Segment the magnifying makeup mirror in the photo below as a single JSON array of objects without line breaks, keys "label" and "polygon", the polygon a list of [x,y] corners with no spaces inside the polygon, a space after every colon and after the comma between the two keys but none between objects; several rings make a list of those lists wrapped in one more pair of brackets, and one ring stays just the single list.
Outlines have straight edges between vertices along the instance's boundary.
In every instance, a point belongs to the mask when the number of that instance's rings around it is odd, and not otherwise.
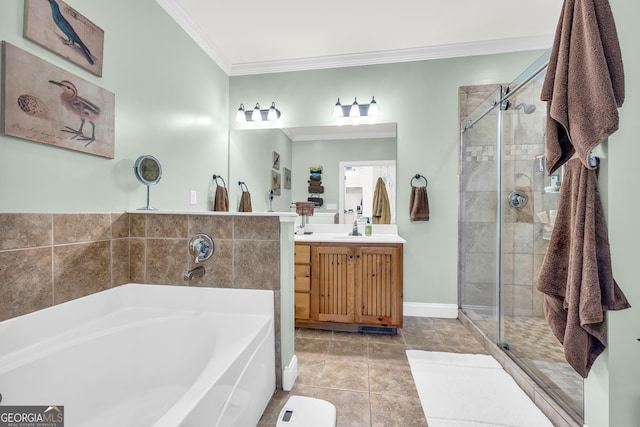
[{"label": "magnifying makeup mirror", "polygon": [[150,186],[158,183],[162,176],[162,169],[159,161],[155,157],[148,155],[142,155],[136,161],[134,167],[134,172],[137,179],[143,184],[147,186],[147,201],[146,206],[137,209],[139,210],[158,210],[150,205]]}]

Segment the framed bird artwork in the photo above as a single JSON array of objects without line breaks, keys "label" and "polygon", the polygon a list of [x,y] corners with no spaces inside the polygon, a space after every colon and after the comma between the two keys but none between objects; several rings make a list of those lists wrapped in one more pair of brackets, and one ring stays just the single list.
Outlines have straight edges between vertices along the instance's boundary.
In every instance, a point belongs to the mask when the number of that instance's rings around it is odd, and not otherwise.
[{"label": "framed bird artwork", "polygon": [[25,7],[25,14],[24,37],[37,43],[98,76],[102,76],[103,61],[104,31],[81,14],[61,0],[26,0]]},{"label": "framed bird artwork", "polygon": [[3,40],[2,45],[2,63],[3,69],[2,92],[3,130],[6,135],[114,159],[114,137],[115,97],[113,93],[43,60]]}]

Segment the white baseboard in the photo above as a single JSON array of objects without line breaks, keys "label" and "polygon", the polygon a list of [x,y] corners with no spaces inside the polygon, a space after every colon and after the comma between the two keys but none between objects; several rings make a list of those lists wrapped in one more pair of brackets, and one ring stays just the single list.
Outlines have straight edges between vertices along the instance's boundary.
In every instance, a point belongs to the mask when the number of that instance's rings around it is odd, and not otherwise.
[{"label": "white baseboard", "polygon": [[426,303],[417,303],[405,302],[403,305],[403,315],[406,316],[423,317],[446,318],[454,319],[458,317],[458,308],[457,304],[448,304]]},{"label": "white baseboard", "polygon": [[293,355],[290,362],[288,366],[284,369],[282,382],[284,391],[290,391],[292,388],[297,378],[298,374],[298,364],[296,355]]}]

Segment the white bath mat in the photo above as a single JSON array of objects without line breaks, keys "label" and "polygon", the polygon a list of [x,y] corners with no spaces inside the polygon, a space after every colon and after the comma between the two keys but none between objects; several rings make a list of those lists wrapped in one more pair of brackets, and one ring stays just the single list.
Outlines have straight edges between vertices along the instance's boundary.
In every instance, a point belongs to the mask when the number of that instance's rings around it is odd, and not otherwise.
[{"label": "white bath mat", "polygon": [[407,354],[416,386],[429,427],[486,427],[490,426],[527,427],[554,427],[551,423],[493,357],[486,355],[464,354],[407,350]]}]

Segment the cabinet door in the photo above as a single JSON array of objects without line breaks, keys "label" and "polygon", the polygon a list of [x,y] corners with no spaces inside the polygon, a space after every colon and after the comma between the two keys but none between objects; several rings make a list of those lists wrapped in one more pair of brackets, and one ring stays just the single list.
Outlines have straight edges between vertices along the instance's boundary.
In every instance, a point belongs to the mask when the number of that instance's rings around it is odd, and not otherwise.
[{"label": "cabinet door", "polygon": [[402,305],[402,281],[401,252],[399,247],[387,247],[364,247],[356,249],[355,256],[357,260],[355,277],[356,281],[356,305],[355,322],[360,323],[387,325],[401,325]]},{"label": "cabinet door", "polygon": [[311,269],[312,279],[312,319],[319,321],[350,323],[354,321],[354,272],[352,251],[349,247],[339,246],[313,246],[311,251],[312,259]]},{"label": "cabinet door", "polygon": [[295,268],[294,272],[295,294],[295,320],[310,320],[310,245],[301,243],[295,243]]}]

